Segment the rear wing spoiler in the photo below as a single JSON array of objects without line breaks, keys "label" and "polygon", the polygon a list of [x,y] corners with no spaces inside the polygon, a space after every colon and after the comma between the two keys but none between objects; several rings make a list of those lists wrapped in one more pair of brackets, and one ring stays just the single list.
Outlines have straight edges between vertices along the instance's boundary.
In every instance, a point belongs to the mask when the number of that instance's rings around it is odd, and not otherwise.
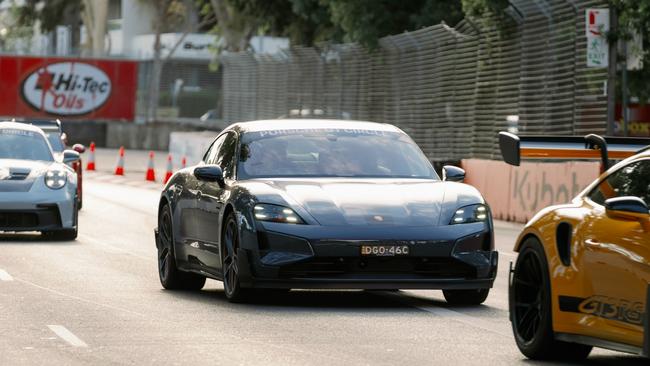
[{"label": "rear wing spoiler", "polygon": [[649,147],[650,143],[650,138],[603,137],[595,134],[590,134],[584,137],[574,136],[518,136],[508,132],[499,132],[499,145],[504,161],[510,165],[519,166],[522,159],[600,159],[603,166],[603,170],[607,170],[610,166],[610,158],[614,160],[621,160],[632,156]]}]

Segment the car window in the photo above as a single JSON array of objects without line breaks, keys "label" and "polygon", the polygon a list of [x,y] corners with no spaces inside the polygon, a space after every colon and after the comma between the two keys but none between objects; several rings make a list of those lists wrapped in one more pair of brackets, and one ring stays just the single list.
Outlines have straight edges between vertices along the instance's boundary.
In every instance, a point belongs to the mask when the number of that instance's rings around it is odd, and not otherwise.
[{"label": "car window", "polygon": [[589,194],[589,199],[603,206],[606,199],[624,196],[635,196],[643,199],[646,203],[650,203],[650,160],[642,160],[630,164],[611,174],[603,181]]},{"label": "car window", "polygon": [[240,179],[264,177],[362,177],[439,179],[431,165],[416,144],[405,133],[372,130],[338,129],[298,129],[292,130],[251,132],[244,134],[242,139],[238,175]]},{"label": "car window", "polygon": [[225,134],[217,138],[210,147],[206,153],[203,160],[206,164],[216,164],[217,158],[217,154],[226,136]]},{"label": "car window", "polygon": [[54,161],[50,147],[45,139],[41,134],[36,132],[18,129],[2,128],[0,131],[0,159],[40,160],[41,161]]},{"label": "car window", "polygon": [[216,164],[220,166],[224,173],[224,177],[231,178],[234,176],[235,158],[237,145],[237,141],[236,134],[231,132],[227,134],[220,147],[217,155],[217,159]]},{"label": "car window", "polygon": [[65,148],[62,141],[61,136],[61,134],[57,131],[44,131],[45,134],[54,152],[63,152]]}]

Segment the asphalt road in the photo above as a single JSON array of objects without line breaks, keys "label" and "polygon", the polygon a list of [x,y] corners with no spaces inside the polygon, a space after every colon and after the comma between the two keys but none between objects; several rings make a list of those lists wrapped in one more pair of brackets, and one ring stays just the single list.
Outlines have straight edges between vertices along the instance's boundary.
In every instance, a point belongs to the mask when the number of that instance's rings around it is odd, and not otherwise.
[{"label": "asphalt road", "polygon": [[[201,292],[174,292],[162,290],[158,280],[153,232],[156,222],[156,206],[160,185],[142,182],[141,173],[125,178],[96,173],[86,175],[84,208],[80,216],[80,236],[75,242],[45,242],[37,235],[0,235],[0,365],[43,364],[49,365],[104,364],[185,364],[372,365],[484,365],[529,364],[518,351],[512,338],[507,309],[507,263],[516,258],[510,249],[521,226],[498,222],[496,236],[501,259],[498,279],[486,303],[478,307],[449,307],[439,291],[368,292],[364,291],[293,291],[253,304],[231,304],[226,301],[220,282],[210,280]],[[589,358],[592,364],[646,364],[641,358],[598,350]]]}]

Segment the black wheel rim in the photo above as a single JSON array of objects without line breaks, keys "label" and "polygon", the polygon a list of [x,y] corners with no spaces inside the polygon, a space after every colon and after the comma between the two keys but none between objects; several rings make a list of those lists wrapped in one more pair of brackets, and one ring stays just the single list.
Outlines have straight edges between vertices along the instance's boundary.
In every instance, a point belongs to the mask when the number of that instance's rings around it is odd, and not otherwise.
[{"label": "black wheel rim", "polygon": [[233,220],[229,220],[224,233],[223,248],[223,276],[224,290],[229,297],[232,295],[236,288],[238,283],[237,238],[237,234],[235,222]]},{"label": "black wheel rim", "polygon": [[542,318],[546,299],[542,277],[542,265],[540,260],[535,252],[529,251],[524,253],[518,264],[513,277],[514,301],[514,327],[516,332],[516,336],[525,344],[533,342],[538,331],[542,323]]},{"label": "black wheel rim", "polygon": [[158,266],[160,278],[164,281],[168,278],[172,259],[172,254],[171,249],[173,241],[172,236],[171,218],[167,209],[161,215],[159,226],[159,236],[158,261]]}]

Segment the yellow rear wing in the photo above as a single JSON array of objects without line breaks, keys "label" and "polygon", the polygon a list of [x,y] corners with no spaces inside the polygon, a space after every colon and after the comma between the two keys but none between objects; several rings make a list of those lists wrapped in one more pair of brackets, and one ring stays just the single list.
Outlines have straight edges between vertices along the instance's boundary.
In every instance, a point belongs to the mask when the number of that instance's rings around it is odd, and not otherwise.
[{"label": "yellow rear wing", "polygon": [[621,160],[636,154],[650,145],[650,138],[603,137],[598,135],[592,134],[583,137],[575,136],[520,136],[507,132],[499,132],[499,143],[504,162],[518,167],[522,159],[566,160],[601,159],[604,171],[610,167],[610,159]]}]

